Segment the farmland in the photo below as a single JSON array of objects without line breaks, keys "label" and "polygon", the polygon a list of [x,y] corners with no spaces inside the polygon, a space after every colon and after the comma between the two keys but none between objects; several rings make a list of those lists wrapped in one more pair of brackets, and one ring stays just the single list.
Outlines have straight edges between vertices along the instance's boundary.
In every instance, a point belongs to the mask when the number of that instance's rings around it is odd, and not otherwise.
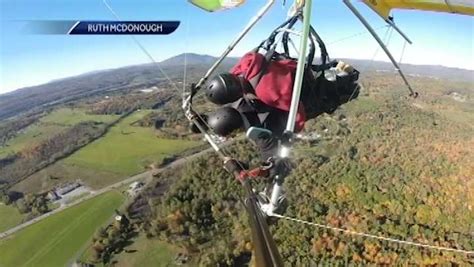
[{"label": "farmland", "polygon": [[21,133],[14,138],[7,142],[5,146],[0,147],[0,157],[15,153],[23,149],[36,144],[64,130],[64,127],[57,125],[49,125],[38,123],[39,124],[34,124],[28,127]]},{"label": "farmland", "polygon": [[47,123],[60,125],[67,126],[73,125],[85,121],[94,121],[98,122],[111,123],[119,117],[118,115],[103,115],[87,114],[84,109],[72,108],[60,108],[50,113],[48,116],[47,116],[40,120],[42,123],[47,124]]},{"label": "farmland", "polygon": [[[163,267],[172,265],[174,258],[179,252],[180,249],[174,246],[161,241],[153,240],[149,240],[142,235],[134,240],[133,244],[127,247],[127,251],[133,251],[133,253],[122,253],[112,259],[117,262],[116,267],[142,266],[152,266]],[[85,262],[89,262],[92,254],[92,249],[88,248],[81,257],[81,261]],[[191,265],[183,265],[187,267]]]},{"label": "farmland", "polygon": [[150,112],[149,110],[142,110],[134,113],[124,119],[114,126],[109,129],[108,133],[99,139],[89,144],[67,158],[59,161],[52,165],[42,170],[16,185],[13,189],[24,192],[34,192],[47,190],[59,182],[72,181],[79,179],[94,189],[98,189],[145,170],[148,165],[155,163],[160,163],[162,159],[168,156],[178,154],[183,151],[199,144],[199,142],[176,139],[165,139],[156,137],[152,128],[134,126],[134,123]]},{"label": "farmland", "polygon": [[120,116],[114,115],[95,115],[87,114],[85,110],[83,109],[60,108],[51,112],[39,120],[38,122],[31,125],[17,134],[17,136],[7,142],[4,146],[0,146],[0,158],[9,154],[18,152],[25,148],[33,146],[63,131],[72,126],[81,122],[90,121],[109,123],[117,119]]},{"label": "farmland", "polygon": [[[117,192],[113,191],[87,201],[54,215],[42,221],[32,225],[20,231],[6,239],[0,241],[0,266],[64,266],[71,260],[91,237],[97,228],[105,223],[112,215],[115,209],[119,207],[123,201],[123,196]],[[25,252],[28,252],[27,257]]]},{"label": "farmland", "polygon": [[0,232],[2,232],[20,223],[23,217],[15,207],[5,205],[2,203],[0,203]]},{"label": "farmland", "polygon": [[65,163],[75,166],[79,166],[83,168],[114,172],[124,175],[129,175],[134,174],[144,169],[144,166],[161,161],[165,156],[175,154],[198,144],[197,142],[183,140],[159,139],[154,136],[153,129],[133,126],[133,122],[137,121],[150,112],[146,110],[136,112],[122,121],[118,124],[110,129],[109,133],[102,138],[82,149],[64,161]]}]

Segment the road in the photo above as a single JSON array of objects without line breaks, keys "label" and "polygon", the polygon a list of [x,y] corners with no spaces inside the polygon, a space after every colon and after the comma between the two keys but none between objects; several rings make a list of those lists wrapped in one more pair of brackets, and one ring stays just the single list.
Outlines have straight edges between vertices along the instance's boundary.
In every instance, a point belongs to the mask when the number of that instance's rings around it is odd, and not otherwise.
[{"label": "road", "polygon": [[[91,194],[65,205],[51,211],[26,222],[12,228],[4,232],[0,233],[0,239],[6,238],[8,236],[28,226],[38,222],[48,217],[64,210],[71,207],[79,204],[87,200],[112,190],[123,186],[131,183],[138,180],[142,180],[148,183],[152,180],[153,175],[161,172],[167,169],[175,168],[187,162],[203,155],[212,151],[213,151],[212,147],[201,151],[183,158],[180,158],[165,166],[159,169],[147,171],[130,177],[126,179],[96,191],[91,192]],[[233,141],[229,141],[221,145],[221,147],[229,145]]]}]

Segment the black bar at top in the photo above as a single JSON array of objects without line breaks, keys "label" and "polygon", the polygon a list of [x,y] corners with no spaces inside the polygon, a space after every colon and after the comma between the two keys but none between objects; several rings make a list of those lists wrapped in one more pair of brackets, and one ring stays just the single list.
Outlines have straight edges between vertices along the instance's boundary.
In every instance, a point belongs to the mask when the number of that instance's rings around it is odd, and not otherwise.
[{"label": "black bar at top", "polygon": [[178,27],[181,23],[178,21],[79,21],[69,30],[68,34],[75,35],[133,35],[137,34],[144,35],[151,35],[155,34],[162,35],[172,34]]}]

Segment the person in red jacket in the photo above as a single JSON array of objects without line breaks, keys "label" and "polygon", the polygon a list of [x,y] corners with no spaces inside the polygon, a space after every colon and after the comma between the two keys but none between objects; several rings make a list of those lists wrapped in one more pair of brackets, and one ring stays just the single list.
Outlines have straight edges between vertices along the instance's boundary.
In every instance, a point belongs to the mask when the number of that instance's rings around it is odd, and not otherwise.
[{"label": "person in red jacket", "polygon": [[[255,52],[247,53],[231,70],[230,73],[222,73],[210,80],[206,89],[206,95],[209,101],[220,106],[217,110],[207,116],[207,123],[215,133],[221,136],[228,136],[237,130],[247,130],[251,127],[266,128],[271,134],[261,133],[253,140],[260,151],[261,159],[265,162],[277,160],[277,167],[281,164],[277,153],[278,143],[285,130],[291,103],[292,92],[297,63],[293,60],[284,58],[279,60],[272,60],[268,62],[264,56]],[[325,71],[329,73],[337,73],[332,82],[323,76],[316,78],[314,71],[306,70],[304,77],[300,101],[298,108],[294,132],[302,131],[306,120],[316,117],[324,112],[331,113],[344,103],[358,96],[359,88],[357,82],[358,72],[347,64],[335,62],[333,68]],[[283,162],[283,166],[279,172],[288,172],[289,162]]]}]

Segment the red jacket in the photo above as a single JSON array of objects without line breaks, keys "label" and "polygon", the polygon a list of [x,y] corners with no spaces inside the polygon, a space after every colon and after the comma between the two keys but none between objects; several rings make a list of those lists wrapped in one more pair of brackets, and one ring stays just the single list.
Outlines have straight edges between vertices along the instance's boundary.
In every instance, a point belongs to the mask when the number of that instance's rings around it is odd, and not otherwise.
[{"label": "red jacket", "polygon": [[[297,62],[293,60],[280,60],[278,61],[271,61],[267,68],[266,72],[261,78],[255,90],[256,95],[261,101],[270,106],[285,111],[289,111],[291,104],[292,93],[295,75],[297,66]],[[239,62],[231,69],[231,73],[237,75],[242,75],[245,79],[249,80],[256,76],[260,71],[263,62],[265,58],[262,54],[251,52],[243,56]],[[303,105],[300,101],[295,124],[295,132],[299,132],[303,129],[306,118]]]}]

